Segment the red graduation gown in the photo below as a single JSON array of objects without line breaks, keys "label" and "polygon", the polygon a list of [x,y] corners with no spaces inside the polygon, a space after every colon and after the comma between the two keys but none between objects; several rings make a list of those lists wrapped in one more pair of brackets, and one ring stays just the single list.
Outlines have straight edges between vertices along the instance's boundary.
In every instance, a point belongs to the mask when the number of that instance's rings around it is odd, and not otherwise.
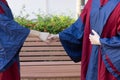
[{"label": "red graduation gown", "polygon": [[[84,33],[85,32],[83,40],[84,40],[83,42],[83,46],[82,61],[82,67],[81,71],[82,69],[81,76],[81,80],[85,80],[86,76],[87,69],[88,67],[89,60],[91,53],[90,55],[91,49],[91,47],[88,37],[90,33],[90,26],[89,19],[91,4],[92,0],[89,0],[87,4],[85,9],[83,11],[81,15],[83,18],[83,20],[86,25],[85,29]],[[119,3],[110,16],[107,21],[107,22],[104,27],[103,30],[101,37],[102,38],[110,38],[117,35],[117,31],[118,33],[120,30],[120,13],[119,15],[120,11],[120,3]],[[98,62],[98,71],[97,76],[98,74],[98,80],[117,80],[107,69],[104,62],[103,61],[101,53],[101,49],[99,49]],[[109,1],[107,0],[100,0],[101,4],[101,6],[103,6]],[[85,20],[85,15],[87,16]],[[89,21],[86,21],[87,20]],[[86,50],[87,49],[89,50]]]},{"label": "red graduation gown", "polygon": [[[120,3],[119,3],[110,16],[104,28],[103,29],[103,30],[101,37],[103,38],[107,38],[105,37],[110,38],[114,36],[117,36],[117,33],[120,32]],[[99,64],[98,69],[98,80],[117,80],[107,69],[105,66],[105,64],[102,59],[101,52],[99,52],[98,60],[99,58],[98,63],[99,63],[98,66]],[[106,3],[108,1],[106,0],[107,1],[102,0],[101,1],[101,5]]]},{"label": "red graduation gown", "polygon": [[[108,0],[101,0],[100,1],[100,6],[102,6],[98,8],[99,4],[97,3],[93,8],[92,5],[92,1],[98,1],[99,3],[99,0],[88,0],[88,1],[79,18],[79,19],[68,28],[59,33],[60,39],[61,42],[66,51],[73,61],[77,62],[81,60],[81,80],[115,80],[120,79],[120,74],[119,69],[120,71],[120,66],[118,66],[120,61],[118,60],[120,60],[117,56],[117,55],[120,56],[120,41],[119,37],[120,33],[120,4],[118,1],[118,5],[116,5],[114,9],[109,16],[106,23],[105,24],[103,29],[102,32],[100,40],[102,45],[100,46],[96,46],[92,46],[89,39],[89,35],[91,32],[92,27],[90,23],[91,23],[91,19],[90,15],[92,10],[96,10],[95,9],[97,6],[97,10],[102,11],[103,9],[105,10],[104,12],[106,12],[108,5],[104,7],[108,2]],[[100,29],[99,26],[100,25],[98,25],[94,27],[94,29]],[[107,14],[105,13],[103,18],[103,15],[102,18],[103,19],[105,18]],[[109,0],[110,1],[116,2],[116,0]],[[98,49],[95,52],[95,47]],[[96,18],[94,16],[94,22]],[[100,15],[101,14],[98,14],[98,18]],[[112,6],[111,6],[112,8],[114,7]],[[115,48],[116,46],[117,48],[117,49]],[[95,11],[93,12],[96,13]],[[97,2],[93,2],[95,3]],[[111,9],[110,7],[109,9]],[[98,19],[97,21],[99,21]],[[101,9],[102,7],[102,10]],[[104,23],[104,20],[103,21]],[[103,51],[104,50],[106,51]]]}]

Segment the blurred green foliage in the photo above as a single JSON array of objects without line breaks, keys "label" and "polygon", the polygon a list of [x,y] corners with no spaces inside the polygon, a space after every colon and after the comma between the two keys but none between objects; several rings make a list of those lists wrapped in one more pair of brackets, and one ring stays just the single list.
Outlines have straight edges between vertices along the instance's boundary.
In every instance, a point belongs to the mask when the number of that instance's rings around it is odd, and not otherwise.
[{"label": "blurred green foliage", "polygon": [[70,17],[71,16],[58,15],[54,15],[46,16],[36,15],[37,17],[38,18],[34,20],[30,20],[25,17],[15,17],[15,20],[20,24],[23,26],[27,27],[27,28],[36,30],[44,32],[49,32],[55,34],[56,34],[68,27],[73,23],[75,22],[75,19]]}]

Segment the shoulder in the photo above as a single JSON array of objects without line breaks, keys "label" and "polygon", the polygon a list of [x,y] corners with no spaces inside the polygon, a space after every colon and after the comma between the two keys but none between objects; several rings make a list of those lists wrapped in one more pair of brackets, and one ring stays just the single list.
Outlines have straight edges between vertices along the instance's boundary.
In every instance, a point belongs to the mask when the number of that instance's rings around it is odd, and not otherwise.
[{"label": "shoulder", "polygon": [[[0,4],[0,14],[3,14],[4,12],[3,8],[2,8]],[[7,1],[5,0],[1,0],[4,4],[8,5]]]},{"label": "shoulder", "polygon": [[0,0],[7,5],[8,5],[7,1],[5,0]]}]

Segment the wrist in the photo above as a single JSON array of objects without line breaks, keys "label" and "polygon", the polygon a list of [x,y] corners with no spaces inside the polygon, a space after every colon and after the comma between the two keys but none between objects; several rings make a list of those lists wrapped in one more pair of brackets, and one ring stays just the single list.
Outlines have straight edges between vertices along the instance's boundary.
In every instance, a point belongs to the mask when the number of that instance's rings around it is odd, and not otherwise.
[{"label": "wrist", "polygon": [[101,45],[101,42],[99,37],[99,45]]},{"label": "wrist", "polygon": [[38,36],[39,38],[39,34],[40,32],[35,30],[31,30],[30,33],[30,35]]},{"label": "wrist", "polygon": [[45,41],[47,40],[49,35],[51,35],[47,32],[39,32],[39,36],[40,40]]},{"label": "wrist", "polygon": [[56,34],[56,37],[59,38],[59,34]]}]

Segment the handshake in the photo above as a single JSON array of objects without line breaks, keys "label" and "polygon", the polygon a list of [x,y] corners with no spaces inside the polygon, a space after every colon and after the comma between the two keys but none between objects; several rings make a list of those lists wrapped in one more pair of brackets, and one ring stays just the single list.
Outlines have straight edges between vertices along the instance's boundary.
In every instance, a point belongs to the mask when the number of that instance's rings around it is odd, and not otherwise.
[{"label": "handshake", "polygon": [[39,39],[47,43],[53,42],[54,41],[58,41],[59,39],[59,35],[57,34],[51,34],[47,32],[41,32],[34,30],[30,30],[30,34],[28,35],[33,35],[39,37]]},{"label": "handshake", "polygon": [[59,34],[51,34],[47,32],[39,32],[39,36],[40,40],[45,41],[43,42],[50,43],[55,41],[59,41]]}]

